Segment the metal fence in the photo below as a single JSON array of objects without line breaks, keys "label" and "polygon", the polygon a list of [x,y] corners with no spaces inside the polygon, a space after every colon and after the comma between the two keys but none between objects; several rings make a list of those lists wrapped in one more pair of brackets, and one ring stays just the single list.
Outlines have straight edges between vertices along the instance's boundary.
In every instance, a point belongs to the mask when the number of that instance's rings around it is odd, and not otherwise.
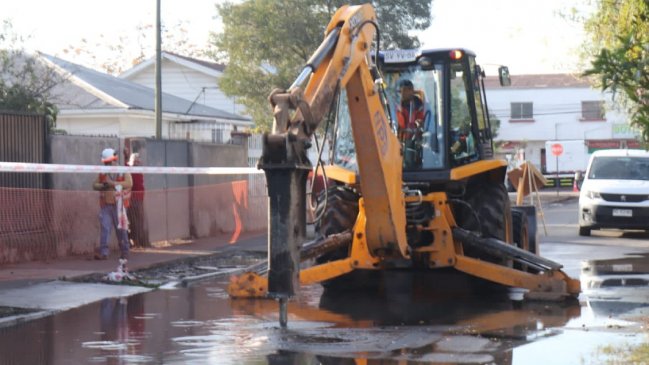
[{"label": "metal fence", "polygon": [[[44,116],[40,115],[0,111],[0,161],[16,162],[45,163],[47,159],[47,141],[48,131],[47,122]],[[34,173],[0,173],[0,187],[27,188],[36,188],[38,189],[47,188],[47,175]]]}]

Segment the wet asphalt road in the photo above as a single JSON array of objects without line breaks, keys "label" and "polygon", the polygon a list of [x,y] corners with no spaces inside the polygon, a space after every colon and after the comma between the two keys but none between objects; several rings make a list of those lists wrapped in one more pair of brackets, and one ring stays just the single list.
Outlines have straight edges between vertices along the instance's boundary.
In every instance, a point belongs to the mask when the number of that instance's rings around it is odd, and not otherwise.
[{"label": "wet asphalt road", "polygon": [[[277,303],[266,300],[230,300],[225,291],[227,278],[201,282],[191,287],[149,292],[124,298],[111,298],[52,316],[0,330],[0,364],[350,364],[396,364],[415,363],[440,364],[606,364],[602,346],[640,343],[647,335],[634,320],[644,308],[635,308],[632,314],[591,305],[583,295],[578,302],[563,304],[522,302],[510,299],[517,293],[465,293],[445,290],[443,295],[430,290],[432,279],[441,284],[455,277],[450,274],[433,279],[427,276],[413,277],[405,287],[398,273],[385,278],[385,292],[330,294],[317,285],[303,288],[298,298],[289,304],[289,327],[285,331],[277,327]],[[596,232],[589,238],[577,237],[576,201],[550,205],[544,208],[548,236],[539,222],[542,255],[564,264],[569,275],[578,277],[581,259],[618,257],[628,253],[649,251],[649,239],[644,235],[613,232]]]}]

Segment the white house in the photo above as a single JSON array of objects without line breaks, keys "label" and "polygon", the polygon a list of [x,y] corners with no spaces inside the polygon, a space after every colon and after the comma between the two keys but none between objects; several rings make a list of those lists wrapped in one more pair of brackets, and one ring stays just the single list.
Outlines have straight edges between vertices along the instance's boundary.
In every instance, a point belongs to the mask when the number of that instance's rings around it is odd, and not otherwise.
[{"label": "white house", "polygon": [[[59,112],[57,119],[57,128],[64,130],[69,134],[115,136],[123,138],[130,137],[155,137],[154,89],[84,67],[50,55],[40,54],[42,60],[61,74],[66,81],[57,86],[53,93]],[[197,100],[188,100],[163,91],[162,98],[162,139],[183,139],[209,141],[220,143],[228,143],[232,131],[249,129],[252,125],[250,118],[218,109],[201,103]]]},{"label": "white house", "polygon": [[[225,66],[221,64],[197,59],[163,51],[161,55],[162,67],[162,89],[169,94],[234,114],[245,116],[245,108],[241,105],[236,103],[235,99],[227,96],[221,91],[218,85],[218,79],[222,76]],[[151,58],[122,73],[119,77],[153,89],[155,84],[155,58]]]},{"label": "white house", "polygon": [[531,162],[542,171],[546,171],[547,161],[553,157],[551,151],[546,151],[546,141],[555,141],[559,144],[563,141],[582,141],[586,152],[591,153],[595,150],[605,148],[640,148],[637,140],[638,132],[630,127],[626,116],[613,108],[611,95],[594,88],[586,78],[569,74],[548,74],[544,75],[511,75],[512,84],[508,87],[500,87],[497,78],[488,77],[485,81],[486,94],[490,113],[495,115],[500,121],[500,127],[495,141],[500,143],[500,152],[512,156],[518,155]]}]

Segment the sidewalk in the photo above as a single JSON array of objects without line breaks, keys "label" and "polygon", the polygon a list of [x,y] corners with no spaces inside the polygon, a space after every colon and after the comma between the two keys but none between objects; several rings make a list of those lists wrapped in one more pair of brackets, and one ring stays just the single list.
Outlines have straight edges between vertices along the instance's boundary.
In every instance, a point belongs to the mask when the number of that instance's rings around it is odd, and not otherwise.
[{"label": "sidewalk", "polygon": [[[563,188],[558,191],[553,188],[547,188],[538,192],[542,204],[549,204],[566,201],[579,199],[579,192],[574,192],[570,189]],[[510,192],[509,195],[512,202],[516,202],[516,192]],[[524,198],[524,204],[529,206],[530,199],[529,195]],[[533,195],[534,201],[536,201],[536,197],[537,196]]]},{"label": "sidewalk", "polygon": [[[114,251],[108,260],[100,261],[94,260],[90,255],[64,258],[47,262],[40,261],[0,266],[0,328],[14,325],[47,316],[107,298],[127,296],[152,290],[151,288],[125,285],[110,285],[98,283],[76,282],[70,279],[78,279],[92,275],[104,275],[116,270],[118,263],[118,253]],[[187,259],[236,251],[265,251],[267,243],[265,231],[241,236],[234,243],[230,243],[232,236],[226,235],[197,240],[162,247],[131,250],[128,265],[129,271],[133,272],[175,262],[183,262]]]},{"label": "sidewalk", "polygon": [[[69,257],[51,261],[38,261],[0,266],[0,290],[9,288],[22,287],[53,280],[64,278],[70,279],[96,273],[107,273],[115,270],[118,263],[118,253],[114,251],[108,260],[99,261],[92,259],[92,255]],[[130,272],[177,260],[194,257],[213,254],[233,249],[250,250],[265,250],[266,240],[264,231],[259,233],[245,235],[239,238],[236,243],[229,244],[231,237],[227,235],[196,240],[185,243],[171,245],[167,247],[149,248],[139,248],[131,249],[128,264]]]}]

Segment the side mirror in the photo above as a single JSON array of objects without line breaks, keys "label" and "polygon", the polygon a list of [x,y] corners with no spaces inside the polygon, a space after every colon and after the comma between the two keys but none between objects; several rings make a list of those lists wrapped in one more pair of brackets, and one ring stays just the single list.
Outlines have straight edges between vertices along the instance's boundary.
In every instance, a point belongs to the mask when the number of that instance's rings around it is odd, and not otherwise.
[{"label": "side mirror", "polygon": [[508,67],[506,66],[500,66],[498,70],[499,74],[499,79],[501,87],[502,86],[510,86],[511,84],[511,80]]}]

